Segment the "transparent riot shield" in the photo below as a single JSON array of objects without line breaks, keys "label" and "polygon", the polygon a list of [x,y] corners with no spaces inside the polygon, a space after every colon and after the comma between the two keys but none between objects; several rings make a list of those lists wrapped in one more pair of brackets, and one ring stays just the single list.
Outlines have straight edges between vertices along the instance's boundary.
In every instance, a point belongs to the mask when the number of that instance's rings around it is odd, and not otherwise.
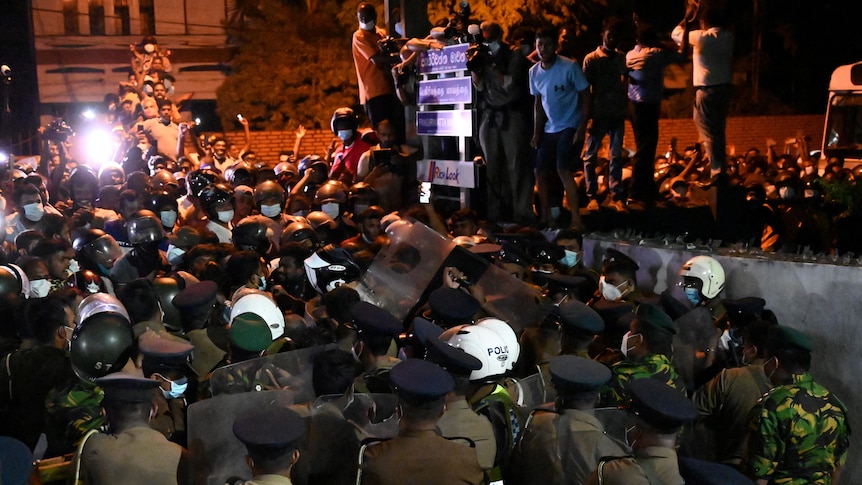
[{"label": "transparent riot shield", "polygon": [[703,307],[696,307],[683,315],[675,321],[678,331],[673,340],[673,363],[688,387],[693,389],[696,376],[702,371],[711,365],[714,361],[720,333],[713,323],[712,317],[707,309]]},{"label": "transparent riot shield", "polygon": [[447,256],[455,246],[453,242],[421,223],[402,220],[391,224],[387,230],[390,239],[389,244],[380,251],[356,287],[362,300],[376,305],[392,313],[396,318],[403,320],[416,304]]},{"label": "transparent riot shield", "polygon": [[245,459],[247,452],[245,446],[233,435],[232,428],[234,420],[239,416],[265,405],[276,405],[288,408],[294,401],[292,391],[265,391],[261,392],[218,396],[197,402],[189,406],[187,422],[190,465],[192,482],[198,485],[223,485],[231,477],[251,479],[252,475]]},{"label": "transparent riot shield", "polygon": [[324,345],[296,350],[258,358],[223,367],[213,371],[210,382],[210,388],[213,396],[272,390],[288,390],[293,393],[295,402],[308,402],[315,398],[311,382],[312,374],[313,360],[317,354],[329,349],[336,348],[335,344]]},{"label": "transparent riot shield", "polygon": [[542,294],[538,288],[530,286],[512,276],[501,268],[491,265],[487,269],[473,286],[471,293],[478,299],[484,296],[485,303],[482,308],[495,317],[508,323],[519,334],[524,328],[540,324],[550,312],[550,306],[540,304]]},{"label": "transparent riot shield", "polygon": [[340,416],[355,429],[356,434],[360,441],[367,438],[385,439],[394,437],[398,434],[397,397],[393,394],[370,393],[349,393],[345,395],[327,395],[319,397],[312,402],[311,406],[312,416],[327,414],[336,414]]},{"label": "transparent riot shield", "polygon": [[607,435],[613,440],[622,446],[625,451],[631,452],[626,442],[626,429],[629,418],[626,411],[615,407],[607,407],[605,408],[599,408],[595,409],[595,416],[602,424]]},{"label": "transparent riot shield", "polygon": [[546,385],[545,381],[541,373],[537,373],[527,377],[518,379],[507,379],[504,384],[510,396],[515,403],[525,411],[525,415],[538,406],[547,403],[554,399],[549,399],[548,391],[554,389]]}]

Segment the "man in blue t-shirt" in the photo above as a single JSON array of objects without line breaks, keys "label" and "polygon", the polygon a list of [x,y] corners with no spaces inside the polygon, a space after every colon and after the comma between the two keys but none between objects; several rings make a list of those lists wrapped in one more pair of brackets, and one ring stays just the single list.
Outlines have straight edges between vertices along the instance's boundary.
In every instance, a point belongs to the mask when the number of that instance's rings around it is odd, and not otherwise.
[{"label": "man in blue t-shirt", "polygon": [[531,147],[538,149],[535,169],[541,206],[541,221],[549,225],[553,225],[548,199],[548,189],[551,170],[555,168],[565,190],[567,203],[572,213],[571,227],[582,229],[573,170],[580,161],[580,153],[575,153],[574,146],[583,146],[590,103],[589,83],[585,77],[581,68],[576,61],[556,54],[557,35],[553,29],[543,29],[537,33],[536,48],[540,61],[529,70],[530,93],[535,96],[534,114],[535,120]]}]

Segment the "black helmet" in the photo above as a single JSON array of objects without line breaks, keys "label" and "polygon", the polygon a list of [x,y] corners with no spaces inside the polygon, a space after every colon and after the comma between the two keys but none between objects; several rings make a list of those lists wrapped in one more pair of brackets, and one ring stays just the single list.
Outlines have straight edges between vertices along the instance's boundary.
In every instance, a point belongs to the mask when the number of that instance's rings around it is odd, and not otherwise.
[{"label": "black helmet", "polygon": [[365,209],[373,205],[379,204],[379,198],[375,188],[366,182],[357,182],[350,187],[348,195],[348,210],[352,213],[357,215]]},{"label": "black helmet", "polygon": [[210,169],[202,169],[189,172],[186,177],[187,185],[191,194],[199,197],[204,188],[210,185],[215,184],[221,180],[220,176],[214,171]]},{"label": "black helmet", "polygon": [[357,264],[351,260],[348,252],[342,248],[329,245],[312,254],[304,262],[307,280],[319,294],[324,294],[343,284],[353,281],[359,278],[361,270]]},{"label": "black helmet", "polygon": [[5,264],[0,267],[0,296],[9,297],[13,295],[22,296],[25,298],[29,298],[30,289],[29,284],[29,280],[25,273],[21,268],[14,264]]},{"label": "black helmet", "polygon": [[148,210],[140,210],[134,214],[127,224],[127,235],[130,243],[134,245],[149,243],[159,243],[166,237],[165,232],[160,219],[156,214]]},{"label": "black helmet", "polygon": [[96,273],[90,270],[84,269],[69,276],[65,281],[67,287],[77,288],[81,292],[86,295],[90,295],[98,293],[107,293],[107,289],[102,280]]},{"label": "black helmet", "polygon": [[116,260],[122,255],[122,251],[114,238],[110,235],[99,229],[85,229],[81,228],[76,230],[73,234],[73,248],[76,253],[76,259],[84,269],[89,269],[102,274],[107,274],[110,270]]},{"label": "black helmet", "polygon": [[349,129],[354,131],[358,128],[359,122],[358,118],[354,111],[348,107],[343,107],[335,110],[332,116],[330,127],[333,133],[337,133],[338,129]]},{"label": "black helmet", "polygon": [[245,218],[238,223],[232,230],[232,242],[238,249],[254,251],[262,255],[266,255],[269,251],[271,243],[268,234],[268,226],[264,223],[254,218]]},{"label": "black helmet", "polygon": [[149,210],[158,215],[163,209],[163,207],[170,206],[174,211],[178,211],[178,205],[177,198],[167,191],[158,191],[151,194],[145,201],[144,207]]},{"label": "black helmet", "polygon": [[291,243],[298,243],[311,242],[306,246],[315,247],[319,246],[319,239],[314,229],[308,221],[304,219],[300,219],[289,224],[284,227],[280,236],[279,247],[284,247]]},{"label": "black helmet", "polygon": [[[93,382],[98,378],[121,370],[130,358],[134,358],[137,352],[137,347],[133,329],[127,317],[115,312],[106,311],[93,314],[78,324],[73,333],[70,346],[70,358],[73,370],[77,376],[83,380]],[[91,298],[101,295],[110,296],[105,294],[96,294],[86,298],[79,308],[83,308]],[[117,305],[122,306],[117,299]]]},{"label": "black helmet", "polygon": [[229,186],[222,183],[208,186],[199,193],[201,204],[208,216],[213,220],[217,219],[216,207],[221,204],[228,201],[233,202],[234,198],[234,190]]},{"label": "black helmet", "polygon": [[254,197],[255,203],[259,208],[262,201],[271,197],[275,197],[279,199],[279,205],[283,206],[285,202],[285,192],[284,188],[274,181],[266,181],[257,185],[254,190]]},{"label": "black helmet", "polygon": [[114,162],[105,162],[99,170],[98,176],[99,186],[102,187],[110,185],[120,185],[125,182],[125,173],[121,166]]},{"label": "black helmet", "polygon": [[165,326],[172,330],[182,330],[182,323],[181,316],[178,309],[173,304],[173,299],[180,291],[184,290],[187,286],[198,282],[197,278],[185,272],[178,272],[162,277],[155,278],[153,281],[153,287],[156,291],[159,297],[161,308],[164,314],[164,322]]},{"label": "black helmet", "polygon": [[167,168],[168,163],[168,159],[161,155],[152,155],[148,160],[148,167],[150,176],[154,175],[158,170],[163,170]]},{"label": "black helmet", "polygon": [[251,166],[245,162],[238,162],[225,170],[224,175],[224,179],[235,187],[239,185],[253,185],[253,179]]},{"label": "black helmet", "polygon": [[150,190],[154,192],[163,191],[169,191],[172,193],[178,193],[179,185],[177,178],[173,174],[173,173],[167,170],[157,170],[150,179],[149,184]]},{"label": "black helmet", "polygon": [[343,182],[335,180],[328,180],[319,188],[315,195],[314,204],[320,206],[328,202],[335,202],[342,206],[347,202],[348,190],[346,186]]}]

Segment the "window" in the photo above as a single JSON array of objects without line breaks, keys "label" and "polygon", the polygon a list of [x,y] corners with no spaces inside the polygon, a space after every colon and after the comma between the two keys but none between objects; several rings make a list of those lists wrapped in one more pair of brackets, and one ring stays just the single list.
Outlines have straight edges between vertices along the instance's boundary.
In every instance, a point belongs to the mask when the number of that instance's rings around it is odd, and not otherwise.
[{"label": "window", "polygon": [[115,24],[114,31],[116,35],[131,35],[130,16],[130,11],[128,3],[128,0],[114,0],[114,11],[115,15],[114,20]]},{"label": "window", "polygon": [[140,0],[140,19],[141,35],[156,35],[154,0]]},{"label": "window", "polygon": [[103,0],[89,0],[89,13],[90,35],[105,35],[105,13]]},{"label": "window", "polygon": [[79,35],[80,33],[78,23],[77,0],[63,0],[64,31],[66,35]]}]

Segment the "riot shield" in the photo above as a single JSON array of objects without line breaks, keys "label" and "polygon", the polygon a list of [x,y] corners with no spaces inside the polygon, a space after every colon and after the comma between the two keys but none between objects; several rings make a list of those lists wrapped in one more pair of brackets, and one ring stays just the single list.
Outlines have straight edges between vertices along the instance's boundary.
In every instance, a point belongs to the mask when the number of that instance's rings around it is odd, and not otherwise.
[{"label": "riot shield", "polygon": [[262,406],[274,404],[283,407],[289,407],[294,401],[292,391],[266,391],[237,395],[222,395],[194,403],[188,407],[188,445],[190,457],[190,466],[192,482],[198,485],[224,485],[229,477],[251,479],[252,475],[245,459],[247,452],[245,446],[233,435],[232,428],[234,420],[239,416]]},{"label": "riot shield", "polygon": [[295,402],[310,402],[314,397],[311,378],[314,357],[319,353],[336,347],[334,343],[323,346],[316,346],[258,358],[223,367],[213,371],[210,381],[210,388],[213,396],[271,390],[288,390],[292,392]]},{"label": "riot shield", "polygon": [[397,396],[393,394],[386,394],[374,393],[370,394],[358,393],[349,393],[345,395],[327,395],[319,397],[312,402],[311,406],[312,416],[336,413],[353,426],[360,441],[367,438],[374,438],[383,439],[395,437],[398,433],[398,418],[396,413],[397,403]]},{"label": "riot shield", "polygon": [[626,429],[629,419],[627,411],[615,407],[595,408],[595,416],[602,425],[607,435],[613,440],[622,446],[628,452],[632,451],[626,443]]},{"label": "riot shield", "polygon": [[421,223],[401,220],[392,224],[386,229],[391,241],[378,253],[368,270],[364,273],[356,288],[362,300],[369,302],[390,312],[398,319],[403,320],[418,301],[445,259],[455,246],[453,242]]},{"label": "riot shield", "polygon": [[550,314],[550,306],[540,304],[542,294],[538,288],[530,286],[517,279],[501,268],[491,264],[475,284],[472,293],[477,297],[480,293],[486,301],[482,308],[495,317],[508,323],[518,335],[526,327],[540,324]]},{"label": "riot shield", "polygon": [[713,323],[712,317],[707,309],[703,307],[696,307],[678,318],[675,322],[679,332],[673,337],[673,363],[689,389],[694,388],[696,378],[699,374],[713,363],[718,343],[719,332]]},{"label": "riot shield", "polygon": [[548,398],[548,390],[554,390],[547,386],[541,373],[537,373],[527,377],[518,379],[507,379],[505,386],[510,396],[515,403],[525,411],[525,415],[529,413],[534,408],[553,400]]}]

